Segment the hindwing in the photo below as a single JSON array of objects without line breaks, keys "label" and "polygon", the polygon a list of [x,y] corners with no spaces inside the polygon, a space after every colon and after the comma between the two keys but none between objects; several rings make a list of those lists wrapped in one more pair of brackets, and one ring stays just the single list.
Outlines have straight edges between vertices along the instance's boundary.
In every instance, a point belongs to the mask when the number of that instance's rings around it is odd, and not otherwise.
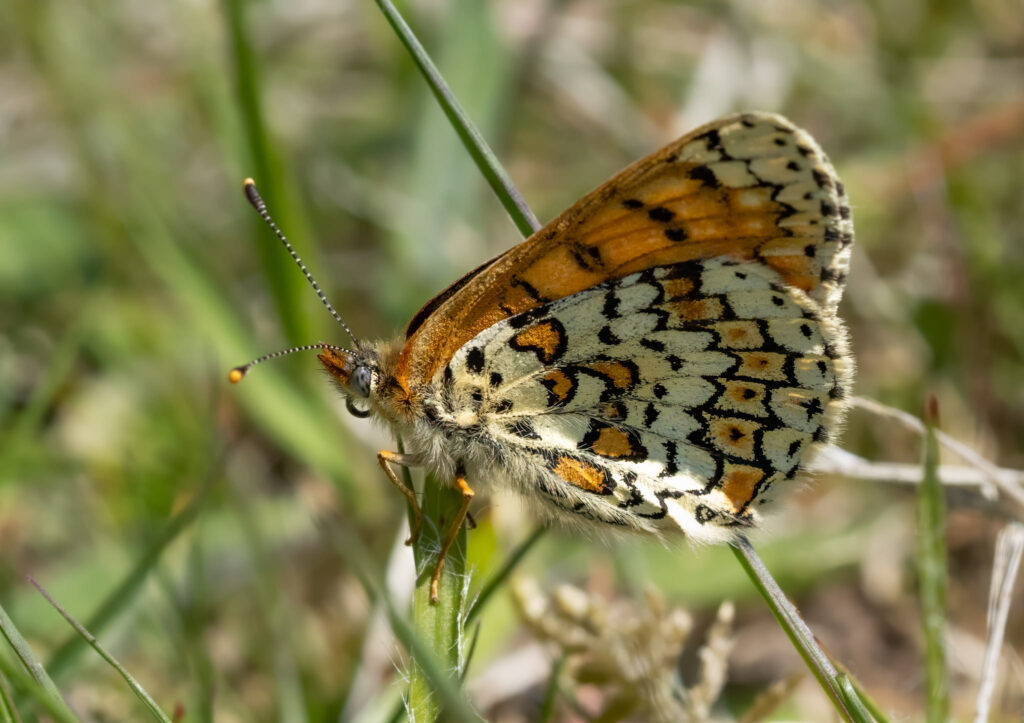
[{"label": "hindwing", "polygon": [[785,283],[780,273],[759,262],[717,258],[659,266],[602,283],[495,323],[464,344],[436,376],[431,415],[451,432],[470,431],[529,489],[565,511],[634,528],[680,527],[695,540],[727,539],[732,527],[750,525],[772,485],[794,477],[814,444],[827,441],[851,383],[844,334],[836,318],[806,292]]}]

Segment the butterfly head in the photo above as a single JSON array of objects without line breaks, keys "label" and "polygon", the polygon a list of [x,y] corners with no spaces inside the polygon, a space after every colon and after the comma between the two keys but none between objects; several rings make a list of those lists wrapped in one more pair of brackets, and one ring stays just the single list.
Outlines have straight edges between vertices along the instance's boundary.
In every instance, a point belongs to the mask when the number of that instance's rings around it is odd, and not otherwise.
[{"label": "butterfly head", "polygon": [[371,349],[359,348],[355,351],[327,347],[318,354],[318,358],[346,399],[346,406],[353,415],[363,417],[368,415],[367,405],[378,389],[380,374],[380,368],[376,352]]}]

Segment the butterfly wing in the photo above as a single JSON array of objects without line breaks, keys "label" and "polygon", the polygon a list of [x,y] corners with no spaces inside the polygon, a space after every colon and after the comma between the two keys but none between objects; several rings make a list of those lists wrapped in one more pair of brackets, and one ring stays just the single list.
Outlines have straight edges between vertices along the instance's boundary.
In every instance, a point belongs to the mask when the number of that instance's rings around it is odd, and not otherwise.
[{"label": "butterfly wing", "polygon": [[498,322],[605,282],[647,269],[720,256],[755,261],[778,273],[780,284],[800,290],[824,312],[833,314],[843,287],[853,235],[848,202],[830,163],[812,138],[778,115],[744,114],[718,119],[630,166],[585,197],[527,240],[466,276],[426,305],[410,324],[395,378],[407,390],[433,381],[462,345]]},{"label": "butterfly wing", "polygon": [[663,265],[605,282],[492,325],[463,346],[444,368],[444,392],[431,415],[451,432],[469,432],[513,484],[519,484],[534,499],[539,491],[551,509],[638,529],[679,528],[698,542],[729,539],[736,528],[756,524],[757,510],[774,484],[794,477],[813,445],[827,440],[851,383],[844,336],[838,322],[807,294],[782,282],[781,274],[759,262],[716,257]]}]

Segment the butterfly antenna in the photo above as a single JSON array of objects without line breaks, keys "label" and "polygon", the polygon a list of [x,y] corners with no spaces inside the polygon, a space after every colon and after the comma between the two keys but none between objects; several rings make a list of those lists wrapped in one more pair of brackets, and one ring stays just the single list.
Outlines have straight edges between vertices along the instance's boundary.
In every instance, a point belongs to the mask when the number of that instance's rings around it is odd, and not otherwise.
[{"label": "butterfly antenna", "polygon": [[[358,346],[358,341],[350,329],[324,295],[316,281],[290,243],[271,217],[264,201],[258,191],[253,178],[246,178],[244,182],[244,191],[247,199],[257,212],[283,244],[306,278],[323,304],[356,345]],[[310,346],[302,349],[317,348],[322,347]],[[289,353],[294,350],[280,353]]]},{"label": "butterfly antenna", "polygon": [[330,350],[350,354],[350,351],[332,344],[320,343],[294,347],[267,354],[251,361],[244,365],[236,367],[229,372],[229,381],[232,383],[237,383],[241,381],[249,371],[253,367],[266,361],[294,353],[312,350]]}]

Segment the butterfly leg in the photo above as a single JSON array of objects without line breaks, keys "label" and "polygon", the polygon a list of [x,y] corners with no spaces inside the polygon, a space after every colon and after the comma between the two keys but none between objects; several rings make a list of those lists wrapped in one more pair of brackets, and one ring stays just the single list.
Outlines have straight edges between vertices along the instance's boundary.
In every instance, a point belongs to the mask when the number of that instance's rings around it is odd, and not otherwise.
[{"label": "butterfly leg", "polygon": [[437,565],[431,579],[430,592],[430,600],[432,604],[438,603],[438,587],[445,560],[450,549],[454,543],[461,527],[467,516],[469,505],[475,495],[474,490],[468,485],[462,472],[457,472],[455,482],[463,497],[461,505],[447,532],[438,555]]},{"label": "butterfly leg", "polygon": [[398,477],[391,465],[395,464],[407,467],[416,466],[422,463],[416,455],[403,454],[380,449],[377,456],[379,464],[389,479],[394,485],[405,497],[413,511],[414,518],[411,524],[410,535],[405,544],[410,545],[414,544],[419,537],[422,529],[423,513],[415,494],[414,490],[404,484]]}]

